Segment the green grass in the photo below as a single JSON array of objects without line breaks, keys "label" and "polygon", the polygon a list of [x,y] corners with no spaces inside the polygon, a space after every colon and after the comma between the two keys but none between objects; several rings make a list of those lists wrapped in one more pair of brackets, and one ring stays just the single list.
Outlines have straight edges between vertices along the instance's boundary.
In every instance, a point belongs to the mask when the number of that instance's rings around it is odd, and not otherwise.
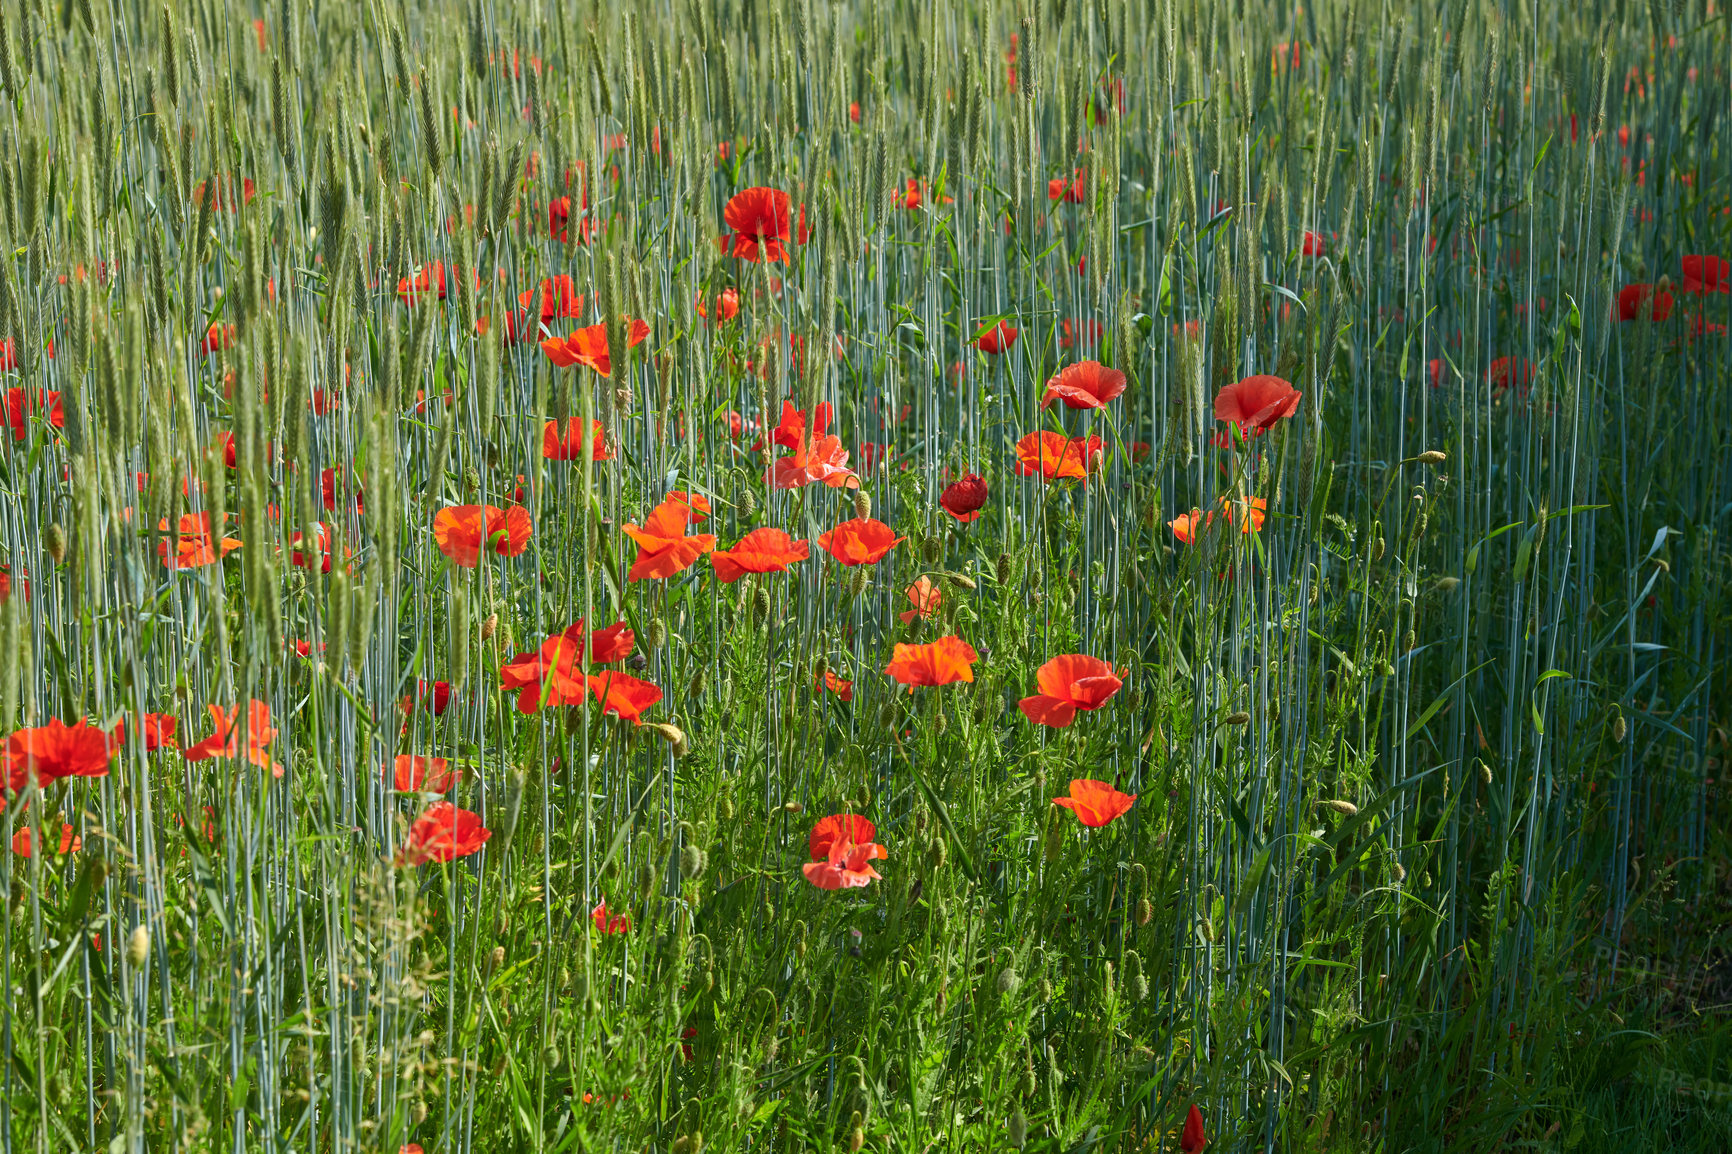
[{"label": "green grass", "polygon": [[[1732,256],[1725,0],[1571,5],[981,2],[331,5],[0,3],[0,322],[21,417],[0,439],[0,735],[79,718],[129,731],[104,774],[35,785],[18,755],[0,831],[55,848],[62,822],[83,840],[67,854],[5,854],[0,1150],[874,1151],[1169,1151],[1194,1103],[1215,1151],[1725,1150],[1732,1142],[1726,833],[1730,296],[1686,291],[1684,256]],[[580,704],[520,713],[500,667],[578,620],[635,630],[629,673],[662,691],[640,726]],[[627,581],[634,527],[673,488],[708,495],[719,549],[764,526],[812,542],[810,560],[723,585],[707,557],[667,580]],[[393,864],[431,797],[391,790],[380,768],[399,755],[445,757],[463,776],[449,796],[492,831],[482,850],[448,863]],[[611,322],[609,378],[502,338],[519,293],[563,273],[586,300],[576,325]],[[767,487],[782,402],[827,404],[861,489]],[[281,778],[243,760],[144,750],[138,715],[173,714],[183,749],[212,733],[205,706],[268,702]],[[1043,661],[1076,652],[1111,662],[1124,687],[1065,730],[1032,725],[1017,707]],[[810,231],[783,265],[739,260],[717,248],[728,198],[758,185],[787,191]],[[522,501],[534,524],[523,552],[457,568],[434,543],[439,508]],[[847,811],[876,823],[881,881],[825,892],[801,876],[815,820]],[[1216,391],[1258,372],[1289,380],[1304,398],[1267,436],[1217,442]],[[907,691],[883,674],[895,646],[950,635],[974,647],[973,682]],[[1015,443],[1044,429],[1103,442],[1087,484],[1017,475]],[[1098,411],[1039,408],[1046,379],[1087,357],[1125,372],[1127,391]],[[243,545],[216,564],[168,570],[156,526],[203,511]],[[865,510],[906,539],[874,567],[842,568],[817,537]],[[1073,777],[1113,781],[1137,803],[1099,830],[1050,803]],[[545,420],[601,421],[609,460],[544,461]],[[1168,522],[1255,496],[1267,504],[1259,533],[1218,518],[1188,546]],[[990,488],[980,520],[959,524],[937,498],[969,470]],[[1619,290],[1641,282],[1672,298],[1666,319],[1616,322]],[[451,292],[404,304],[396,285],[438,261]],[[332,540],[330,573],[289,563],[317,521]],[[453,685],[446,713],[398,709],[420,679]],[[323,469],[363,483],[363,510],[320,496]],[[943,595],[932,619],[899,620],[923,574]],[[736,287],[739,316],[710,325],[692,303]],[[972,346],[999,319],[1021,331],[1002,357]],[[600,934],[590,912],[602,899],[631,929]],[[570,195],[565,240],[549,233],[549,201]],[[626,354],[622,315],[647,320],[650,337]]]}]

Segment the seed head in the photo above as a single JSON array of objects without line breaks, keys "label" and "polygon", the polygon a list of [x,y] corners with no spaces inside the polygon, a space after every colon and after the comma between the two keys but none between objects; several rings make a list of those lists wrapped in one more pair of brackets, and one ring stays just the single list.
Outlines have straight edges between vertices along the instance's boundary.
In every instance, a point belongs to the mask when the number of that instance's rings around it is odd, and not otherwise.
[{"label": "seed head", "polygon": [[1236,711],[1224,717],[1224,724],[1233,725],[1247,725],[1251,719],[1250,713],[1242,711]]},{"label": "seed head", "polygon": [[136,968],[144,965],[149,956],[151,944],[151,937],[148,927],[142,923],[135,927],[129,936],[126,948],[126,956],[130,965]]},{"label": "seed head", "polygon": [[1356,816],[1359,812],[1357,806],[1350,802],[1338,799],[1321,800],[1317,804],[1319,808],[1327,809],[1338,814],[1348,817]]},{"label": "seed head", "polygon": [[1427,450],[1418,456],[1418,462],[1430,465],[1437,465],[1445,463],[1447,459],[1447,454],[1439,450]]}]

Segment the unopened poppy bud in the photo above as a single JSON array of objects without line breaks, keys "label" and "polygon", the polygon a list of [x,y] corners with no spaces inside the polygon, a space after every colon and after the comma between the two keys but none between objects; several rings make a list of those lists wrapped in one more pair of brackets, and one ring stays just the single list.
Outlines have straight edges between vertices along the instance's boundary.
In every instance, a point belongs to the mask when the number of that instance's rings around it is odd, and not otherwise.
[{"label": "unopened poppy bud", "polygon": [[494,947],[490,954],[488,970],[489,973],[496,971],[502,965],[505,958],[505,949],[502,945]]},{"label": "unopened poppy bud", "polygon": [[[428,1108],[425,1102],[417,1100],[414,1104],[412,1108],[411,1116],[415,1124],[418,1125],[425,1121],[428,1113]],[[550,1054],[558,1052],[550,1050]]]},{"label": "unopened poppy bud", "polygon": [[753,614],[752,619],[754,624],[762,624],[769,616],[771,608],[771,597],[768,589],[760,588],[755,591],[752,607]]},{"label": "unopened poppy bud", "polygon": [[42,530],[41,537],[42,547],[56,564],[62,563],[66,553],[67,546],[65,533],[62,527],[57,523],[51,523]]},{"label": "unopened poppy bud", "polygon": [[1372,551],[1372,560],[1376,561],[1381,559],[1385,552],[1385,541],[1381,536],[1374,540]]},{"label": "unopened poppy bud", "polygon": [[1433,465],[1443,464],[1447,459],[1447,454],[1439,450],[1427,450],[1418,456],[1418,461],[1424,464]]},{"label": "unopened poppy bud", "polygon": [[705,687],[704,672],[701,668],[695,671],[688,686],[687,695],[693,699],[700,697]]},{"label": "unopened poppy bud", "polygon": [[864,490],[855,490],[853,501],[856,518],[863,520],[870,517],[872,508],[871,497]]},{"label": "unopened poppy bud", "polygon": [[945,866],[947,859],[947,844],[942,837],[934,839],[928,853],[929,862],[934,870],[940,870]]},{"label": "unopened poppy bud", "polygon": [[1317,802],[1318,806],[1344,816],[1351,817],[1356,816],[1359,812],[1357,806],[1350,802],[1338,799],[1329,799]]},{"label": "unopened poppy bud", "polygon": [[667,638],[667,629],[665,624],[659,617],[651,620],[645,632],[645,647],[652,651],[661,648]]},{"label": "unopened poppy bud", "polygon": [[1481,761],[1477,763],[1480,778],[1483,784],[1490,785],[1492,781],[1493,777],[1491,769],[1485,762]]},{"label": "unopened poppy bud", "polygon": [[868,785],[862,784],[857,794],[857,804],[862,811],[871,805],[872,793]]},{"label": "unopened poppy bud", "polygon": [[1031,1097],[1037,1092],[1038,1086],[1036,1074],[1033,1064],[1025,1065],[1020,1087],[1021,1092],[1024,1097]]},{"label": "unopened poppy bud", "polygon": [[1114,993],[1114,983],[1115,971],[1112,961],[1104,961],[1103,966],[1103,994],[1110,999]]},{"label": "unopened poppy bud", "polygon": [[1042,1004],[1050,1003],[1054,995],[1054,988],[1050,978],[1042,977],[1037,987],[1039,998]]},{"label": "unopened poppy bud", "polygon": [[952,574],[949,579],[953,585],[959,588],[971,591],[975,590],[979,587],[974,580],[966,576],[958,574]]},{"label": "unopened poppy bud", "polygon": [[997,974],[996,985],[997,991],[1003,995],[1014,995],[1019,988],[1021,981],[1020,977],[1013,966],[1007,966]]},{"label": "unopened poppy bud", "polygon": [[643,728],[652,730],[664,739],[672,748],[672,753],[676,758],[684,756],[689,750],[689,743],[686,735],[682,729],[669,723],[661,723],[652,722],[643,724]]},{"label": "unopened poppy bud", "polygon": [[1247,725],[1251,719],[1249,712],[1237,711],[1227,715],[1224,719],[1224,723],[1230,725]]},{"label": "unopened poppy bud", "polygon": [[489,615],[484,621],[481,628],[481,639],[485,641],[490,640],[497,632],[499,620],[498,613]]},{"label": "unopened poppy bud", "polygon": [[151,938],[147,925],[139,924],[129,935],[126,950],[126,956],[130,965],[136,968],[142,966],[150,956]]},{"label": "unopened poppy bud", "polygon": [[1438,591],[1445,593],[1453,591],[1460,583],[1460,579],[1452,576],[1446,576],[1438,580],[1437,585]]},{"label": "unopened poppy bud", "polygon": [[933,536],[925,539],[922,546],[923,557],[927,564],[935,564],[942,553],[942,542],[940,538]]},{"label": "unopened poppy bud", "polygon": [[1013,1112],[1007,1124],[1007,1135],[1010,1145],[1014,1148],[1019,1150],[1025,1147],[1027,1135],[1027,1119],[1019,1105]]},{"label": "unopened poppy bud", "polygon": [[1615,743],[1623,743],[1627,734],[1627,724],[1621,712],[1615,714],[1612,726],[1612,736]]},{"label": "unopened poppy bud", "polygon": [[722,821],[731,821],[736,813],[730,797],[724,795],[716,803],[716,817]]},{"label": "unopened poppy bud", "polygon": [[996,560],[995,575],[997,583],[1001,585],[1008,583],[1011,573],[1011,560],[1008,553],[1001,553]]},{"label": "unopened poppy bud", "polygon": [[787,801],[782,807],[787,813],[796,815],[801,813],[804,810],[802,804],[796,801]]},{"label": "unopened poppy bud", "polygon": [[796,922],[794,929],[794,938],[795,950],[798,957],[803,959],[807,949],[807,936],[808,932],[806,923],[802,920]]},{"label": "unopened poppy bud", "polygon": [[690,880],[697,878],[702,872],[706,864],[705,855],[697,846],[687,845],[682,849],[680,857],[680,872],[685,879]]},{"label": "unopened poppy bud", "polygon": [[1135,908],[1135,919],[1138,927],[1147,926],[1152,919],[1153,913],[1152,903],[1146,898],[1142,898],[1137,901]]},{"label": "unopened poppy bud", "polygon": [[1406,877],[1406,871],[1403,865],[1396,861],[1393,865],[1393,872],[1397,882],[1404,882]]},{"label": "unopened poppy bud", "polygon": [[936,714],[934,721],[934,729],[936,734],[940,737],[944,735],[947,730],[948,725],[946,715],[941,711]]},{"label": "unopened poppy bud", "polygon": [[870,577],[866,567],[860,566],[855,569],[851,577],[850,588],[851,595],[858,596],[864,592],[870,583]]},{"label": "unopened poppy bud", "polygon": [[1416,632],[1412,629],[1408,629],[1404,635],[1403,642],[1403,652],[1409,652],[1415,647],[1416,641]]},{"label": "unopened poppy bud", "polygon": [[[1056,820],[1049,820],[1044,847],[1044,856],[1046,861],[1050,863],[1058,857],[1062,851],[1064,843],[1064,827]],[[1060,811],[1055,807],[1053,811],[1056,815]]]},{"label": "unopened poppy bud", "polygon": [[857,1154],[862,1149],[865,1139],[863,1129],[859,1126],[855,1126],[850,1132],[848,1147],[851,1154]]},{"label": "unopened poppy bud", "polygon": [[1201,919],[1200,927],[1204,938],[1207,942],[1212,943],[1216,942],[1216,932],[1211,919],[1207,917]]}]

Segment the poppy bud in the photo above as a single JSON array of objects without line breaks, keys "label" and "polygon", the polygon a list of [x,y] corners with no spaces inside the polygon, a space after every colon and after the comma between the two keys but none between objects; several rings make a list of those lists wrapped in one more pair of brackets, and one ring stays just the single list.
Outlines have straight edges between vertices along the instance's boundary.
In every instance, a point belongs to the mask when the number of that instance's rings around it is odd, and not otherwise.
[{"label": "poppy bud", "polygon": [[1050,979],[1043,976],[1037,986],[1040,1002],[1043,1004],[1048,1003],[1052,1000],[1054,993],[1054,988]]},{"label": "poppy bud", "polygon": [[[1103,995],[1109,999],[1114,996],[1114,979],[1115,973],[1113,963],[1106,960],[1103,964]],[[1213,940],[1211,931],[1211,941]]]},{"label": "poppy bud", "polygon": [[695,671],[688,686],[687,693],[688,698],[696,699],[702,694],[705,684],[702,668]]},{"label": "poppy bud", "polygon": [[1385,550],[1385,540],[1380,536],[1374,541],[1371,553],[1373,561],[1380,560],[1384,554]]},{"label": "poppy bud", "polygon": [[659,617],[651,620],[645,632],[645,647],[652,651],[661,648],[667,637],[667,631],[665,623]]},{"label": "poppy bud", "polygon": [[945,866],[947,859],[947,844],[941,836],[932,842],[928,852],[928,858],[934,871],[940,870]]},{"label": "poppy bud", "polygon": [[996,984],[997,991],[1002,995],[1014,995],[1019,988],[1021,980],[1013,965],[1008,965],[997,975]]},{"label": "poppy bud", "polygon": [[716,817],[722,821],[731,821],[736,813],[730,797],[724,795],[716,802]]},{"label": "poppy bud", "polygon": [[1137,901],[1135,908],[1135,920],[1139,927],[1145,926],[1152,920],[1153,912],[1152,904],[1146,897]]},{"label": "poppy bud", "polygon": [[1490,785],[1493,777],[1490,767],[1485,762],[1481,761],[1477,763],[1478,765],[1479,775],[1483,784]]},{"label": "poppy bud", "polygon": [[[426,1103],[418,1100],[413,1104],[411,1116],[415,1124],[418,1125],[425,1121],[428,1111]],[[550,1049],[549,1054],[557,1054],[557,1051]]]},{"label": "poppy bud", "polygon": [[41,537],[42,547],[56,564],[62,563],[66,553],[67,546],[65,533],[62,527],[57,523],[51,523],[42,530]]},{"label": "poppy bud", "polygon": [[859,808],[863,810],[869,807],[871,803],[872,795],[870,787],[863,783],[857,794],[856,800]]},{"label": "poppy bud", "polygon": [[1200,927],[1204,938],[1207,942],[1212,943],[1216,942],[1216,931],[1211,919],[1207,917],[1201,919]]},{"label": "poppy bud", "polygon": [[1615,714],[1612,726],[1612,736],[1615,743],[1623,743],[1627,734],[1627,722],[1619,710]]},{"label": "poppy bud", "polygon": [[1224,719],[1224,724],[1233,725],[1244,725],[1248,724],[1251,718],[1249,712],[1237,711],[1227,715]]},{"label": "poppy bud", "polygon": [[848,1146],[851,1154],[857,1154],[862,1148],[864,1144],[864,1134],[863,1129],[859,1126],[855,1126],[850,1133]]},{"label": "poppy bud", "polygon": [[1014,1148],[1020,1150],[1025,1146],[1027,1135],[1027,1119],[1019,1105],[1013,1112],[1007,1126],[1009,1144]]},{"label": "poppy bud", "polygon": [[690,880],[697,878],[702,872],[706,864],[705,855],[697,846],[687,845],[682,849],[680,857],[680,872],[685,879]]},{"label": "poppy bud", "polygon": [[769,616],[771,608],[771,597],[768,589],[760,588],[755,591],[752,607],[752,619],[754,624],[762,624]]},{"label": "poppy bud", "polygon": [[1412,628],[1406,631],[1403,640],[1403,652],[1409,652],[1415,647],[1416,641],[1416,633]]},{"label": "poppy bud", "polygon": [[934,719],[934,729],[937,736],[943,736],[947,730],[947,722],[945,713],[940,710],[936,715]]},{"label": "poppy bud", "polygon": [[850,594],[857,597],[864,592],[868,586],[870,581],[868,570],[865,566],[858,566],[853,572],[850,585]]},{"label": "poppy bud", "polygon": [[1436,465],[1444,463],[1447,459],[1447,454],[1439,450],[1427,450],[1419,455],[1417,459],[1422,463],[1430,465]]},{"label": "poppy bud", "polygon": [[505,958],[505,949],[502,945],[494,947],[489,957],[489,963],[487,969],[488,974],[494,972],[502,965]]},{"label": "poppy bud", "polygon": [[1050,863],[1057,858],[1062,851],[1064,843],[1064,827],[1057,819],[1057,815],[1062,811],[1055,806],[1052,811],[1054,816],[1049,822],[1046,834],[1044,849],[1045,860]]},{"label": "poppy bud", "polygon": [[872,504],[870,496],[862,490],[856,490],[853,499],[855,514],[856,518],[863,520],[869,518],[871,514]]},{"label": "poppy bud", "polygon": [[1008,583],[1011,573],[1011,560],[1008,553],[1002,553],[997,557],[995,574],[997,583],[1001,585]]},{"label": "poppy bud", "polygon": [[1024,1097],[1031,1097],[1037,1092],[1038,1086],[1036,1075],[1032,1062],[1025,1066],[1021,1082],[1020,1090]]},{"label": "poppy bud", "polygon": [[787,813],[797,815],[803,811],[803,806],[798,801],[787,801],[782,807]]},{"label": "poppy bud", "polygon": [[145,924],[139,924],[129,935],[126,950],[127,961],[135,968],[144,965],[149,956],[151,944],[150,932]]},{"label": "poppy bud", "polygon": [[676,726],[668,723],[644,723],[643,728],[652,730],[664,739],[672,748],[672,753],[676,758],[683,757],[689,750],[689,743],[686,735],[683,730]]},{"label": "poppy bud", "polygon": [[1437,588],[1439,592],[1447,593],[1453,591],[1460,583],[1460,579],[1452,576],[1446,576],[1438,580],[1437,584]]},{"label": "poppy bud", "polygon": [[927,564],[935,564],[942,553],[942,540],[936,536],[932,536],[925,539],[922,546],[922,555]]},{"label": "poppy bud", "polygon": [[806,953],[808,929],[806,923],[802,920],[796,922],[794,929],[795,949],[797,956],[803,959]]},{"label": "poppy bud", "polygon": [[1405,881],[1406,875],[1406,871],[1403,865],[1396,861],[1393,865],[1393,872],[1398,883]]},{"label": "poppy bud", "polygon": [[958,574],[952,574],[949,579],[953,585],[959,588],[971,591],[978,589],[978,584],[972,579],[966,576]]},{"label": "poppy bud", "polygon": [[1357,806],[1344,800],[1333,799],[1319,801],[1317,804],[1320,808],[1324,808],[1341,815],[1349,817],[1356,816],[1359,812]]}]

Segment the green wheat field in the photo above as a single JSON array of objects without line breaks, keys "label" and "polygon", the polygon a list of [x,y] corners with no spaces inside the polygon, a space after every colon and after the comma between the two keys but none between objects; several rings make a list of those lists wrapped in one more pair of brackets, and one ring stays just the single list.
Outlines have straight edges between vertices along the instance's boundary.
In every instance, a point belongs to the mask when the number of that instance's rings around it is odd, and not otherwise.
[{"label": "green wheat field", "polygon": [[962,1152],[1691,1152],[1732,1150],[1732,680],[1732,46],[1725,0],[1305,0],[365,0],[0,0],[0,889],[0,1154]]}]

